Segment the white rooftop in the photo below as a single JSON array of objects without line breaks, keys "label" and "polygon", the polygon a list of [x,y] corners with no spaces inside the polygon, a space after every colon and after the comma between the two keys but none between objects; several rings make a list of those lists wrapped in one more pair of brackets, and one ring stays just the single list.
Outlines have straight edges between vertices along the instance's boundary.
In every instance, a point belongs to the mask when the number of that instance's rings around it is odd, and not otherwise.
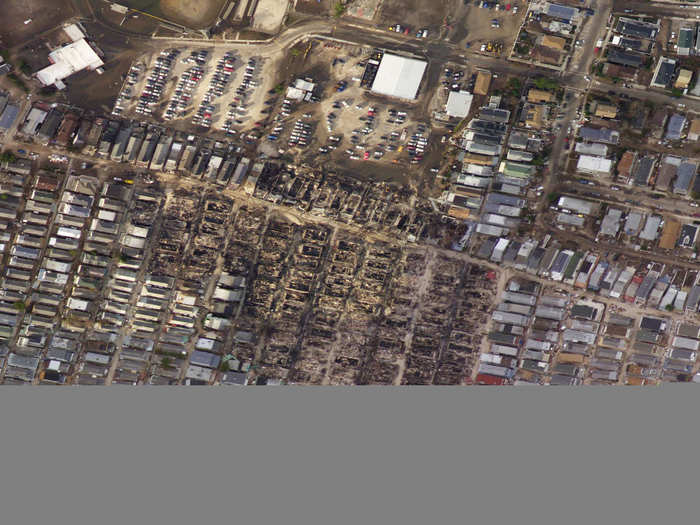
[{"label": "white rooftop", "polygon": [[371,90],[376,93],[404,99],[415,99],[427,65],[427,62],[421,60],[388,54],[384,54],[379,67],[374,81]]},{"label": "white rooftop", "polygon": [[298,79],[295,81],[295,85],[294,87],[300,90],[305,91],[313,91],[315,84],[302,79]]},{"label": "white rooftop", "polygon": [[75,73],[84,69],[94,70],[105,64],[84,38],[82,38],[74,42],[59,48],[49,54],[49,59],[53,64],[37,72],[37,77],[43,85],[50,85],[59,82]]},{"label": "white rooftop", "polygon": [[464,118],[468,116],[474,95],[466,91],[450,91],[446,106],[446,112],[450,117]]},{"label": "white rooftop", "polygon": [[64,31],[69,37],[74,42],[84,38],[86,36],[80,28],[75,24],[70,24],[63,27]]},{"label": "white rooftop", "polygon": [[294,100],[302,100],[306,94],[306,92],[302,90],[295,87],[288,87],[287,90],[286,94],[286,98],[288,98]]},{"label": "white rooftop", "polygon": [[606,158],[588,155],[580,155],[576,170],[581,171],[595,173],[610,173],[612,166],[612,161]]}]

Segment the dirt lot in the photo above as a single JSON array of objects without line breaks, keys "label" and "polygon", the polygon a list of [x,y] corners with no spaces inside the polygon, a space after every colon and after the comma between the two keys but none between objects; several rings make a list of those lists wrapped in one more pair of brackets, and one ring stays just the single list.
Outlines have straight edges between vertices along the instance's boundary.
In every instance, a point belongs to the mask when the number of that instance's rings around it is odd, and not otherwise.
[{"label": "dirt lot", "polygon": [[453,14],[458,7],[463,4],[463,0],[432,0],[428,2],[424,0],[384,0],[379,17],[381,26],[386,26],[398,24],[409,26],[413,31],[422,28],[432,29],[434,33],[444,25],[447,16]]},{"label": "dirt lot", "polygon": [[374,20],[377,15],[380,3],[380,0],[355,0],[347,6],[346,12],[346,16],[362,19],[368,21]]},{"label": "dirt lot", "polygon": [[[473,4],[461,8],[460,16],[456,17],[449,35],[451,41],[463,47],[468,41],[473,47],[487,41],[497,40],[503,42],[505,50],[509,49],[515,38],[526,11],[523,0],[511,2],[512,7],[518,6],[518,12],[514,14],[512,8],[510,11],[480,8]],[[499,28],[490,27],[493,19],[497,19],[500,24]]]},{"label": "dirt lot", "polygon": [[298,0],[296,4],[295,11],[300,13],[317,15],[328,14],[332,6],[332,0]]},{"label": "dirt lot", "polygon": [[195,29],[199,29],[208,27],[213,24],[220,10],[227,0],[126,0],[119,2],[129,7],[140,10],[153,15],[167,19],[179,24]]},{"label": "dirt lot", "polygon": [[101,5],[96,5],[94,9],[98,17],[103,21],[116,28],[127,31],[144,35],[151,35],[161,24],[158,20],[149,16],[132,12],[127,17],[112,10],[108,4]]},{"label": "dirt lot", "polygon": [[104,54],[104,71],[102,75],[89,71],[83,71],[69,78],[66,82],[68,86],[67,94],[70,102],[85,108],[107,112],[111,111],[113,102],[121,86],[123,76],[129,69],[131,62],[151,46],[141,42],[131,45],[120,35],[104,31],[101,26],[87,22],[83,24],[91,37],[95,39]]},{"label": "dirt lot", "polygon": [[[62,22],[76,15],[72,0],[3,0],[2,5],[2,13],[0,17],[0,38],[6,47],[13,47],[33,39],[42,33],[57,26]],[[31,23],[25,25],[24,20],[32,19]]]}]

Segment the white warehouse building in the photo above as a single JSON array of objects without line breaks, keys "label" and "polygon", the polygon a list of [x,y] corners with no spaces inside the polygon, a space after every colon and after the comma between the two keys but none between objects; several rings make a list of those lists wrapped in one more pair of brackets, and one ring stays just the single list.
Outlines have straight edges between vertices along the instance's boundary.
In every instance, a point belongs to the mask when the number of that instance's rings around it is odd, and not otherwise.
[{"label": "white warehouse building", "polygon": [[612,168],[612,160],[601,157],[589,155],[580,155],[577,165],[577,172],[587,173],[595,175],[610,175]]},{"label": "white warehouse building", "polygon": [[58,48],[49,54],[50,65],[40,70],[36,74],[39,81],[45,86],[54,85],[59,89],[63,89],[65,85],[62,81],[66,78],[82,70],[97,70],[104,65],[103,61],[86,40],[84,34],[77,25],[73,24],[64,27],[65,32],[74,42]]},{"label": "white warehouse building", "polygon": [[423,76],[427,67],[427,62],[422,60],[384,53],[374,80],[372,84],[371,91],[375,93],[403,99],[412,100],[416,98]]}]

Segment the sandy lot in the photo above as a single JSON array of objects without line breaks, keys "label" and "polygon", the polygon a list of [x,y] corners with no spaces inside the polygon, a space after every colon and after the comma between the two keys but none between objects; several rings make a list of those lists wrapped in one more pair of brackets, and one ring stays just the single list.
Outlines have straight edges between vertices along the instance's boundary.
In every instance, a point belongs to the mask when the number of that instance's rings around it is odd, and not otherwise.
[{"label": "sandy lot", "polygon": [[258,0],[258,4],[254,14],[251,26],[254,30],[272,34],[274,34],[278,32],[285,18],[289,4],[288,0]]},{"label": "sandy lot", "polygon": [[199,29],[208,27],[214,23],[219,12],[228,0],[122,0],[120,3],[129,7],[143,11],[159,17],[165,18],[179,24],[195,29]]},{"label": "sandy lot", "polygon": [[[3,0],[1,4],[0,27],[0,38],[6,47],[11,47],[28,42],[40,34],[59,25],[64,21],[76,15],[72,0]],[[25,25],[24,20],[32,19],[31,23]]]}]

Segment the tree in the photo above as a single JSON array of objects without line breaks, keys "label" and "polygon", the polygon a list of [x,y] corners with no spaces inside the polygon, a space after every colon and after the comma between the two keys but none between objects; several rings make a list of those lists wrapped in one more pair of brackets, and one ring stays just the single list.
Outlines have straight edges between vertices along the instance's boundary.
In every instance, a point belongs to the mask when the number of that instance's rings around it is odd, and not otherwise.
[{"label": "tree", "polygon": [[15,162],[16,158],[16,156],[10,151],[6,151],[1,154],[0,155],[0,162],[5,162],[10,163]]},{"label": "tree", "polygon": [[554,192],[547,194],[547,199],[550,204],[552,204],[558,200],[559,196],[559,194],[555,192]]},{"label": "tree", "polygon": [[522,88],[522,84],[519,78],[515,77],[511,77],[508,82],[508,88],[512,93],[512,95],[516,97],[520,95]]},{"label": "tree", "polygon": [[26,305],[25,303],[21,301],[18,301],[14,303],[13,304],[14,309],[18,311],[18,312],[22,312],[25,311],[26,307]]},{"label": "tree", "polygon": [[680,88],[676,88],[674,87],[671,91],[671,96],[678,98],[682,97],[683,93],[683,92]]},{"label": "tree", "polygon": [[534,80],[535,85],[538,89],[545,90],[554,90],[559,87],[559,83],[555,80],[550,78],[544,77],[539,77]]},{"label": "tree", "polygon": [[30,77],[32,73],[32,69],[30,65],[24,60],[20,60],[19,64],[19,68],[22,73]]},{"label": "tree", "polygon": [[674,307],[673,304],[669,304],[664,308],[669,312],[670,312],[674,311]]},{"label": "tree", "polygon": [[169,368],[172,366],[172,362],[170,357],[166,356],[161,359],[161,366],[164,368]]},{"label": "tree", "polygon": [[333,8],[334,15],[337,19],[338,18],[344,14],[345,10],[345,6],[340,2],[336,2]]}]

